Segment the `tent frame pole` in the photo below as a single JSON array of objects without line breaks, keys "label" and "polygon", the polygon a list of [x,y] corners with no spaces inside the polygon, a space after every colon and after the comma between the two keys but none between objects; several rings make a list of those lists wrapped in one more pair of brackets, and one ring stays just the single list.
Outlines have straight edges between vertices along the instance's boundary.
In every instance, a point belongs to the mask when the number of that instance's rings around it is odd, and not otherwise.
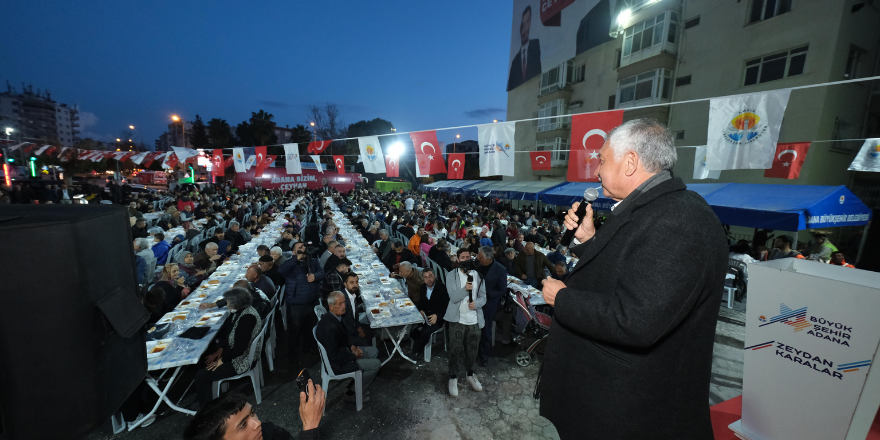
[{"label": "tent frame pole", "polygon": [[857,255],[855,261],[854,265],[858,265],[861,260],[862,255],[866,244],[869,231],[870,222],[864,226],[862,239],[861,239]]}]

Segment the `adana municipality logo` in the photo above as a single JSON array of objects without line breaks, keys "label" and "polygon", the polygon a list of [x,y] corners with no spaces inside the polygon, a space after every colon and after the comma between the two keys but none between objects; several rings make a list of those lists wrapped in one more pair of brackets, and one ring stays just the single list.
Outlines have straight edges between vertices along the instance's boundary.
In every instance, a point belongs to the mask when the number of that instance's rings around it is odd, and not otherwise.
[{"label": "adana municipality logo", "polygon": [[877,143],[868,148],[870,149],[868,151],[868,156],[873,159],[880,159],[880,143]]},{"label": "adana municipality logo", "polygon": [[777,322],[781,322],[794,328],[794,332],[799,332],[813,325],[806,321],[807,307],[805,307],[795,310],[793,310],[784,304],[780,304],[780,314],[774,316],[768,320],[763,314],[758,319],[763,323],[758,327],[761,327],[772,324]]},{"label": "adana municipality logo", "polygon": [[372,161],[373,161],[377,160],[377,156],[375,148],[370,144],[368,144],[365,149],[367,154],[367,158]]},{"label": "adana municipality logo", "polygon": [[741,144],[753,142],[759,139],[767,132],[768,126],[764,119],[753,110],[745,110],[731,119],[730,123],[724,128],[723,135],[724,139],[730,142]]}]

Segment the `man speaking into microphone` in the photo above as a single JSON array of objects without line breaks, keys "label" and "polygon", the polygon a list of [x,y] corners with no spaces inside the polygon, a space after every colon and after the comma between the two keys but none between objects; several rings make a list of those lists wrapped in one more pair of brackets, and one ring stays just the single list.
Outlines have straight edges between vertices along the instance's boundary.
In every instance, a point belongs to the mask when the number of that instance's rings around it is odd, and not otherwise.
[{"label": "man speaking into microphone", "polygon": [[577,203],[567,213],[564,227],[575,230],[572,252],[580,260],[564,282],[550,278],[543,282],[543,298],[555,308],[542,371],[540,414],[555,424],[561,439],[713,439],[709,408],[709,386],[715,328],[728,260],[726,240],[721,224],[707,203],[670,174],[677,159],[673,137],[663,125],[652,119],[634,119],[612,130],[599,153],[599,176],[605,196],[617,201],[600,231],[594,229],[591,206],[586,209],[583,222],[576,215]]}]

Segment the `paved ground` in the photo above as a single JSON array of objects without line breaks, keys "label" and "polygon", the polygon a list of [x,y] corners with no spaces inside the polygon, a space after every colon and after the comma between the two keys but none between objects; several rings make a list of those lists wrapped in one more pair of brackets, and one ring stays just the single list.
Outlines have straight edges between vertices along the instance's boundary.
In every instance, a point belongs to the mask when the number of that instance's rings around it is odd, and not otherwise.
[{"label": "paved ground", "polygon": [[[446,372],[447,358],[441,343],[437,345],[431,363],[421,362],[416,366],[398,357],[384,366],[372,386],[372,398],[358,414],[353,405],[342,401],[343,387],[335,387],[339,382],[332,383],[325,416],[321,424],[322,438],[343,439],[411,439],[426,440],[487,439],[559,439],[555,429],[545,418],[538,416],[538,402],[531,398],[538,369],[536,364],[521,368],[513,360],[518,348],[498,345],[488,368],[477,368],[477,374],[484,387],[484,392],[478,393],[471,390],[463,379],[459,382],[460,398],[449,398],[446,392]],[[741,394],[742,380],[742,350],[744,338],[744,306],[738,305],[737,309],[721,308],[717,327],[709,403],[714,404]],[[262,403],[256,407],[261,420],[273,422],[296,434],[302,429],[298,414],[298,390],[293,380],[298,371],[286,370],[284,333],[279,331],[279,364],[273,373],[267,371]],[[109,423],[87,438],[91,440],[115,439],[126,440],[179,438],[190,417],[171,411],[150,426],[113,436]],[[233,384],[233,390],[254,395],[249,381],[242,380]],[[309,371],[313,377],[320,378],[315,354],[304,359],[313,364]],[[179,395],[193,377],[190,371],[174,390]],[[190,394],[181,403],[192,406],[195,397]],[[380,357],[384,357],[384,350],[380,347]]]}]

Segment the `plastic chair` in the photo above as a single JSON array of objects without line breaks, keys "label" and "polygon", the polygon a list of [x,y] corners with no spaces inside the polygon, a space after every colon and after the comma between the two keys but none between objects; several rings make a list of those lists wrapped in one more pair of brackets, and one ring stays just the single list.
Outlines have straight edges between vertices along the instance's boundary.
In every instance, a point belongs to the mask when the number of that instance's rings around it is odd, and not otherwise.
[{"label": "plastic chair", "polygon": [[269,367],[269,372],[274,371],[274,359],[276,355],[276,350],[275,352],[276,345],[275,334],[276,334],[274,322],[276,309],[278,304],[278,297],[277,295],[271,299],[270,311],[267,317],[267,323],[269,335],[266,341],[264,349],[265,358],[267,359]]},{"label": "plastic chair", "polygon": [[328,311],[321,305],[317,305],[314,307],[314,311],[316,315],[318,320],[322,319],[320,318]]},{"label": "plastic chair", "polygon": [[[430,339],[429,343],[425,345],[424,352],[424,358],[425,362],[430,362],[431,360],[432,345],[436,342],[436,337],[439,333],[443,333],[444,351],[448,351],[447,343],[448,341],[448,336],[445,331],[446,329],[445,323],[441,328],[433,332]],[[410,349],[412,349],[414,345],[415,341],[411,339],[410,342]]]},{"label": "plastic chair", "polygon": [[[261,362],[257,362],[253,367],[244,373],[227,378],[221,379],[212,383],[212,395],[215,399],[219,397],[220,391],[220,387],[223,382],[235,380],[246,377],[250,377],[254,392],[257,405],[261,402],[262,398],[261,394],[262,372],[262,366]],[[264,335],[267,327],[263,325],[263,328],[257,336],[251,343],[247,360],[249,364],[253,364],[256,351],[261,348]]]},{"label": "plastic chair", "polygon": [[279,289],[277,296],[278,296],[280,305],[279,310],[281,313],[283,327],[286,332],[288,328],[286,312],[287,308],[286,303],[284,300],[284,294],[286,285],[281,285]]},{"label": "plastic chair", "polygon": [[342,374],[334,374],[325,349],[316,336],[317,326],[313,328],[313,333],[319,349],[321,360],[321,369],[322,389],[328,391],[328,386],[331,381],[337,380],[354,379],[356,396],[356,410],[361,411],[363,407],[363,397],[364,393],[363,386],[363,371],[360,369],[354,372]]}]

